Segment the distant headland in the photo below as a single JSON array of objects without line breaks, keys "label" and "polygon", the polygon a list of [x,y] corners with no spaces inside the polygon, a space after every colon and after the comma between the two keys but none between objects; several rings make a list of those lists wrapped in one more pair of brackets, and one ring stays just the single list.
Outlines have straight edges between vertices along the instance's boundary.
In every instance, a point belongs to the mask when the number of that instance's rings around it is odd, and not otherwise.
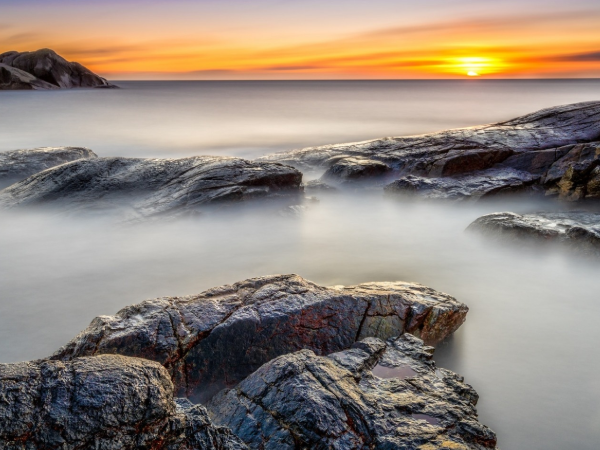
[{"label": "distant headland", "polygon": [[85,88],[118,88],[77,62],[69,62],[51,49],[41,49],[33,52],[23,52],[11,51],[0,54],[0,90],[39,90]]}]

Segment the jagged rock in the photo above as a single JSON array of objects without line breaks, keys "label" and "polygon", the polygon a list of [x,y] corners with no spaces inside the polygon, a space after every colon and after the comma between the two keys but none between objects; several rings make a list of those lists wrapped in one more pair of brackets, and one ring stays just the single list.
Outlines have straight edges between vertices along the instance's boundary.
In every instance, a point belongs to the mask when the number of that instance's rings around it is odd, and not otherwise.
[{"label": "jagged rock", "polygon": [[337,191],[337,188],[326,183],[321,180],[311,180],[303,184],[305,191],[329,192],[333,192]]},{"label": "jagged rock", "polygon": [[101,316],[94,319],[89,327],[51,357],[56,360],[70,360],[76,357],[100,354],[118,354],[142,357],[160,362],[169,370],[179,395],[204,402],[221,389],[235,385],[266,362],[280,355],[307,348],[319,354],[327,354],[349,348],[355,341],[368,337],[388,338],[407,332],[420,336],[428,343],[436,343],[452,333],[464,322],[468,308],[450,296],[417,284],[401,282],[367,283],[355,286],[322,287],[295,275],[277,275],[251,279],[234,284],[215,288],[194,296],[156,299],[125,308],[113,316]]},{"label": "jagged rock", "polygon": [[327,169],[338,159],[351,157],[381,161],[401,175],[411,174],[422,176],[452,176],[490,168],[516,154],[555,148],[581,142],[588,142],[600,139],[600,102],[585,102],[546,109],[508,121],[494,124],[452,130],[417,136],[393,137],[355,143],[315,147],[263,156],[261,160],[282,162],[303,169]]},{"label": "jagged rock", "polygon": [[497,239],[523,241],[531,240],[539,242],[551,242],[564,244],[571,248],[587,254],[600,255],[600,214],[580,211],[571,211],[569,212],[525,214],[521,215],[509,212],[496,213],[485,215],[475,220],[467,229],[471,231],[475,231]]},{"label": "jagged rock", "polygon": [[598,198],[597,180],[598,172],[594,170],[600,165],[600,142],[583,144],[571,146],[564,149],[569,151],[553,164],[543,178],[543,182],[548,190],[548,194],[557,194],[561,200],[574,201],[581,200],[587,198]]},{"label": "jagged rock", "polygon": [[192,213],[205,206],[219,203],[269,197],[286,197],[300,194],[302,174],[293,168],[276,163],[253,162],[237,158],[205,156],[176,159],[100,158],[76,161],[43,171],[0,191],[0,207],[9,208],[38,205],[46,205],[69,211],[77,210],[118,209],[125,208],[135,219],[158,215],[178,215]]},{"label": "jagged rock", "polygon": [[21,52],[11,51],[0,54],[0,89],[54,89],[59,88],[106,87],[116,87],[103,78],[95,74],[77,62],[69,62],[50,49],[42,49],[32,52]]},{"label": "jagged rock", "polygon": [[386,194],[398,194],[408,196],[417,196],[430,199],[459,200],[475,200],[505,193],[527,192],[534,193],[533,184],[539,177],[535,178],[532,174],[511,169],[491,169],[474,174],[457,177],[435,178],[428,178],[409,175],[392,182],[384,187]]},{"label": "jagged rock", "polygon": [[322,176],[322,180],[337,183],[344,183],[362,181],[366,179],[381,177],[391,170],[385,163],[371,159],[350,157],[348,158],[337,159]]},{"label": "jagged rock", "polygon": [[0,152],[0,189],[49,168],[68,162],[80,159],[88,159],[98,157],[95,153],[89,149],[80,147],[44,147],[41,148]]},{"label": "jagged rock", "polygon": [[119,450],[139,449],[156,450],[240,450],[248,448],[226,428],[213,426],[204,407],[180,400],[177,405],[173,399],[173,387],[167,372],[160,364],[142,359],[105,355],[101,356],[76,359],[70,362],[42,361],[0,365],[0,450],[80,449]]},{"label": "jagged rock", "polygon": [[495,449],[497,436],[490,429],[478,422],[475,406],[478,399],[477,393],[456,374],[444,369],[437,369],[431,359],[432,348],[423,346],[423,342],[409,334],[386,342],[371,337],[355,344],[351,349],[324,357],[305,350],[282,356],[264,365],[233,389],[219,393],[208,405],[211,416],[216,423],[227,426],[253,449],[278,450],[311,448],[324,449],[365,450],[369,449],[468,450]]}]

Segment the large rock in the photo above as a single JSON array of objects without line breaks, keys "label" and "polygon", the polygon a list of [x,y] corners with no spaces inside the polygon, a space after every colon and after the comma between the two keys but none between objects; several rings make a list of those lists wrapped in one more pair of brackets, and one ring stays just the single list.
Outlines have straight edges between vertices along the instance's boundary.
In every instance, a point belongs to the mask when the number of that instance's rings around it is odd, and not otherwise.
[{"label": "large rock", "polygon": [[494,449],[496,445],[496,436],[490,429],[478,422],[475,406],[478,399],[477,393],[456,374],[444,369],[437,369],[431,359],[432,348],[423,346],[423,342],[408,334],[385,343],[379,339],[369,338],[355,344],[351,349],[324,357],[307,350],[282,356],[264,365],[233,389],[219,393],[207,406],[214,422],[227,426],[251,448],[267,450],[322,449],[366,450],[370,449],[403,450],[407,449],[424,450],[471,450]]},{"label": "large rock", "polygon": [[105,355],[91,358],[80,358],[70,362],[42,361],[0,365],[0,450],[73,450],[77,449],[118,450],[146,449],[151,450],[240,450],[248,448],[226,428],[213,426],[203,406],[194,406],[186,401],[174,402],[173,387],[167,372],[160,364],[142,359]]},{"label": "large rock", "polygon": [[519,241],[519,243],[529,241],[547,243],[558,243],[566,245],[571,249],[593,255],[600,255],[600,214],[580,211],[571,211],[569,212],[537,213],[521,215],[509,212],[495,213],[482,216],[469,225],[468,230],[478,232],[495,239]]},{"label": "large rock", "polygon": [[387,338],[409,332],[419,336],[429,343],[436,343],[452,333],[464,322],[468,308],[450,296],[417,284],[401,282],[367,283],[355,286],[322,287],[295,275],[277,275],[251,279],[234,284],[215,288],[194,296],[156,299],[125,308],[113,316],[101,316],[93,320],[89,327],[53,355],[51,359],[67,361],[77,357],[101,354],[119,354],[147,358],[161,363],[169,370],[179,395],[204,402],[222,388],[234,386],[263,364],[280,355],[308,348],[318,354],[327,354],[349,348],[353,343],[366,337]]},{"label": "large rock", "polygon": [[376,160],[361,158],[347,157],[349,158],[337,158],[323,175],[320,180],[336,183],[353,183],[375,178],[381,178],[387,174],[391,169],[385,164]]},{"label": "large rock", "polygon": [[45,89],[68,88],[100,87],[104,88],[113,87],[107,80],[95,74],[77,62],[69,62],[50,49],[42,49],[32,52],[21,52],[11,51],[0,54],[0,89]]},{"label": "large rock", "polygon": [[95,153],[89,149],[78,147],[46,147],[42,148],[29,149],[0,152],[0,189],[44,170],[64,163],[81,159],[88,159],[98,157]]},{"label": "large rock", "polygon": [[511,156],[521,153],[550,149],[570,144],[600,140],[600,102],[585,102],[546,109],[505,122],[415,136],[385,138],[356,143],[321,146],[263,156],[261,160],[282,162],[301,168],[326,170],[339,159],[351,157],[380,161],[401,174],[410,174],[424,176],[452,176],[487,169],[506,160]]},{"label": "large rock", "polygon": [[114,210],[125,209],[132,218],[142,218],[157,215],[178,215],[192,213],[206,206],[219,203],[269,197],[284,197],[295,196],[301,193],[302,174],[291,167],[275,163],[253,162],[237,158],[205,156],[177,159],[103,158],[80,160],[58,166],[39,173],[0,191],[0,207],[9,208],[39,205],[45,205],[62,210]]},{"label": "large rock", "polygon": [[470,201],[502,194],[523,193],[535,193],[534,184],[537,179],[532,174],[511,169],[491,169],[481,172],[455,177],[431,178],[408,175],[397,180],[385,186],[384,190],[386,194],[409,196],[417,196],[421,198],[445,200]]}]

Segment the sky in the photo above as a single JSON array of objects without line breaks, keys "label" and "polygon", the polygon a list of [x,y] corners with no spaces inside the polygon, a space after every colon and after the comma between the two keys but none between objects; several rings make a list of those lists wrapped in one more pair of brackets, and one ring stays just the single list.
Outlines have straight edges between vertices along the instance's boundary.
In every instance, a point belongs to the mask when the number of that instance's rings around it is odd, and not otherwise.
[{"label": "sky", "polygon": [[413,79],[482,77],[487,78],[574,78],[600,77],[600,0],[254,0],[103,0],[0,0],[0,51],[28,51],[49,47],[69,60],[78,61],[97,73],[114,80],[146,79]]}]

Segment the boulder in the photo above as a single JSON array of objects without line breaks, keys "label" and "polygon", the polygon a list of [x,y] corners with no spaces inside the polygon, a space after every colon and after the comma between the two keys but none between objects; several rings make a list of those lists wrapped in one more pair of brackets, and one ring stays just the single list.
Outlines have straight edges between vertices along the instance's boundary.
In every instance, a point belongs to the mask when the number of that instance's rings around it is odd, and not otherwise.
[{"label": "boulder", "polygon": [[68,361],[78,357],[102,354],[117,354],[141,357],[160,362],[169,370],[179,395],[203,402],[209,399],[221,389],[234,386],[263,364],[283,354],[305,349],[324,355],[349,348],[353,343],[367,337],[387,338],[409,332],[422,338],[432,345],[454,332],[465,320],[468,308],[450,296],[414,283],[396,282],[367,283],[348,287],[326,287],[315,284],[296,275],[276,275],[246,280],[235,284],[218,287],[193,296],[155,299],[124,308],[114,316],[100,316],[93,320],[89,327],[53,355],[50,359]]},{"label": "boulder", "polygon": [[478,422],[476,408],[478,395],[461,377],[450,371],[436,368],[431,359],[432,348],[423,346],[423,342],[409,334],[386,341],[370,338],[355,343],[351,349],[321,357],[308,349],[278,357],[262,366],[233,389],[219,393],[207,406],[214,422],[228,427],[251,448],[268,450],[323,449],[366,450],[370,449],[403,450],[407,449],[432,450],[436,449],[479,450],[496,448],[496,436],[490,429]]},{"label": "boulder", "polygon": [[474,231],[499,240],[512,240],[520,243],[529,241],[546,243],[551,242],[564,245],[571,249],[591,255],[600,255],[600,214],[580,211],[536,213],[521,215],[509,212],[495,213],[482,216],[469,225],[467,230]]},{"label": "boulder", "polygon": [[[567,145],[600,140],[600,101],[594,101],[548,108],[537,112],[504,122],[416,136],[386,138],[354,143],[321,146],[268,155],[258,159],[265,161],[277,161],[303,169],[317,169],[326,170],[340,159],[351,158],[381,161],[400,175],[413,175],[433,177],[454,176],[488,169],[518,154],[556,148]],[[537,155],[541,159],[530,164],[538,172],[538,164],[543,166],[546,155]]]},{"label": "boulder", "polygon": [[125,450],[144,449],[151,450],[240,450],[248,448],[226,428],[213,426],[203,406],[195,406],[184,400],[176,403],[173,398],[173,387],[167,372],[160,364],[146,360],[110,355],[79,359],[68,362],[40,361],[11,364],[0,364],[0,449],[9,450],[59,449],[64,450],[87,449],[110,450],[116,449]]},{"label": "boulder", "polygon": [[19,150],[0,152],[0,189],[49,168],[68,162],[81,159],[89,159],[98,157],[95,153],[89,149],[80,147],[45,147],[41,148]]},{"label": "boulder", "polygon": [[0,89],[46,89],[69,88],[91,88],[95,87],[110,88],[116,87],[103,78],[95,74],[77,62],[69,62],[50,49],[42,49],[32,52],[21,52],[12,51],[0,54]]},{"label": "boulder", "polygon": [[520,192],[532,194],[536,193],[533,183],[540,178],[526,172],[522,172],[512,169],[491,169],[477,173],[458,177],[428,178],[410,175],[401,178],[385,186],[384,190],[386,194],[407,196],[441,200],[472,201],[497,195]]},{"label": "boulder", "polygon": [[178,159],[150,159],[114,157],[78,160],[43,171],[0,191],[0,207],[11,208],[46,205],[62,211],[125,210],[131,219],[137,219],[160,215],[174,216],[193,213],[210,205],[260,198],[290,197],[300,195],[302,174],[293,168],[276,163],[253,162],[238,158],[205,156]]}]

